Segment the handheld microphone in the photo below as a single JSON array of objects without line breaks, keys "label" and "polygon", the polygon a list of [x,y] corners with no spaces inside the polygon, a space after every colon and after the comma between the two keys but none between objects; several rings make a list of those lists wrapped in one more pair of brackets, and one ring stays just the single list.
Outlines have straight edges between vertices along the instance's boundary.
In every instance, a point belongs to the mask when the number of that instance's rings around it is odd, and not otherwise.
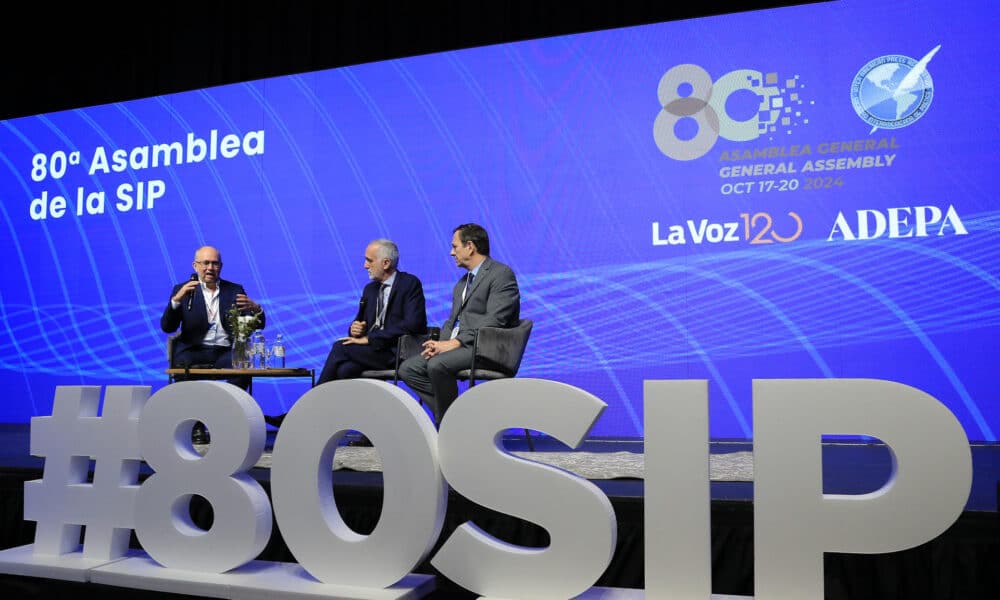
[{"label": "handheld microphone", "polygon": [[359,322],[364,320],[364,315],[367,303],[367,299],[363,295],[361,299],[360,299],[358,311],[355,321],[359,321]]},{"label": "handheld microphone", "polygon": [[[187,309],[188,311],[192,310],[193,303],[194,291],[193,290],[188,294],[188,298]],[[195,272],[190,276],[189,281],[198,281],[198,276]]]}]

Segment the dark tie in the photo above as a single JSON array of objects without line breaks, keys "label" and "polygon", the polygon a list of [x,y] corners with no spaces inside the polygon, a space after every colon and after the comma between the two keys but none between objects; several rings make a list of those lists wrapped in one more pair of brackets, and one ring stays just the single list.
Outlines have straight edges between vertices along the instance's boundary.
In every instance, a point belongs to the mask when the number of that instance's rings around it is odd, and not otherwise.
[{"label": "dark tie", "polygon": [[383,324],[384,294],[386,288],[388,287],[386,283],[382,283],[377,294],[375,328],[377,329],[382,328]]},{"label": "dark tie", "polygon": [[[470,271],[467,276],[465,288],[463,289],[462,300],[462,306],[464,307],[468,292],[471,288],[474,277],[474,273]],[[458,333],[460,322],[460,317],[456,314],[456,318],[452,326],[452,332],[451,336],[454,340]]]},{"label": "dark tie", "polygon": [[470,271],[468,274],[465,288],[463,292],[463,302],[466,300],[468,292],[472,287],[474,277],[474,273]]}]

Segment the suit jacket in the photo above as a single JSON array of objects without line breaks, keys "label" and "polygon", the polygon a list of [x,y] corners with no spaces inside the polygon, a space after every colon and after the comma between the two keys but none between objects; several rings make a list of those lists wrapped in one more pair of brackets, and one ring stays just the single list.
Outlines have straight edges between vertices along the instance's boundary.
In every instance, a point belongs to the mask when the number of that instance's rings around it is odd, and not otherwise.
[{"label": "suit jacket", "polygon": [[[173,309],[169,298],[161,320],[161,329],[166,333],[173,333],[179,326],[181,330],[180,336],[175,342],[174,351],[178,352],[190,347],[201,345],[209,328],[208,316],[203,294],[197,287],[193,293],[190,311],[186,298],[177,309]],[[246,294],[241,284],[219,279],[219,308],[222,313],[220,317],[223,327],[228,335],[232,336],[231,328],[227,318],[229,309],[235,304],[237,294]],[[174,285],[170,295],[171,299],[187,281]],[[264,325],[265,318],[262,314],[262,329]]]},{"label": "suit jacket", "polygon": [[465,346],[472,346],[475,338],[476,332],[480,327],[495,327],[508,328],[516,326],[519,322],[519,288],[513,271],[506,265],[487,257],[481,265],[464,302],[462,296],[466,283],[466,276],[459,280],[453,290],[453,304],[449,318],[442,327],[441,340],[450,339],[456,318],[459,319],[459,333],[457,339]]},{"label": "suit jacket", "polygon": [[371,349],[378,351],[389,351],[395,356],[398,338],[405,334],[422,334],[426,332],[427,326],[425,299],[421,281],[414,275],[398,270],[387,300],[383,328],[373,329],[377,318],[378,293],[382,283],[378,281],[371,281],[365,286],[362,296],[365,300],[364,318],[369,328],[367,335]]}]

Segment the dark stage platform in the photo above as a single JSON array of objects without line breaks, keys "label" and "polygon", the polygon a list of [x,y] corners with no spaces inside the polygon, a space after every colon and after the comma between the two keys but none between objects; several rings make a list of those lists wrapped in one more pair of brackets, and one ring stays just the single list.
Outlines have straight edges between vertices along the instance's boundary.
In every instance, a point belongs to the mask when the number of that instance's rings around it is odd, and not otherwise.
[{"label": "dark stage platform", "polygon": [[[826,599],[990,599],[1000,597],[1000,517],[996,500],[1000,475],[1000,445],[973,444],[974,485],[965,511],[951,528],[934,540],[904,552],[866,556],[830,553],[825,556]],[[712,481],[712,593],[753,596],[753,484],[746,481]],[[27,425],[0,425],[0,516],[3,520],[0,548],[8,548],[33,543],[34,523],[23,521],[23,482],[42,477],[43,460],[29,455]],[[611,564],[595,585],[604,587],[643,588],[643,483],[640,478],[591,480],[610,498],[618,520],[618,544]],[[879,488],[887,479],[891,466],[888,450],[882,444],[837,442],[824,444],[824,485],[826,493],[863,493]],[[458,525],[470,520],[500,539],[523,546],[546,546],[548,533],[536,525],[479,507],[453,491],[449,494],[447,514],[439,546]],[[371,532],[378,520],[382,504],[382,473],[339,470],[334,473],[335,498],[344,520],[359,533]],[[186,596],[0,574],[0,598],[182,598]],[[590,452],[642,452],[641,440],[588,440],[583,450]],[[273,536],[258,559],[289,562],[294,561],[275,524]],[[436,591],[426,597],[436,599],[477,597],[439,576]],[[749,442],[720,440],[711,443],[712,454],[753,450]],[[212,522],[211,506],[194,504],[191,509],[197,523],[206,529]],[[566,451],[564,445],[543,436],[534,440],[537,452]],[[250,472],[270,494],[269,469],[255,468]],[[504,442],[511,451],[527,450],[523,437],[512,437]],[[427,560],[415,572],[437,575]]]}]

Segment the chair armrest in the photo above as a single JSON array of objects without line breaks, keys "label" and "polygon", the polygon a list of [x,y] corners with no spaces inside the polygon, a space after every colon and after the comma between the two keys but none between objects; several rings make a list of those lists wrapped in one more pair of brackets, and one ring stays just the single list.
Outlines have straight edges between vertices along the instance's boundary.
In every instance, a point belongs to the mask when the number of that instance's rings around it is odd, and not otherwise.
[{"label": "chair armrest", "polygon": [[180,337],[180,333],[168,336],[166,343],[166,352],[167,356],[168,368],[174,368],[175,366],[173,361],[174,353],[174,348],[176,340]]}]

